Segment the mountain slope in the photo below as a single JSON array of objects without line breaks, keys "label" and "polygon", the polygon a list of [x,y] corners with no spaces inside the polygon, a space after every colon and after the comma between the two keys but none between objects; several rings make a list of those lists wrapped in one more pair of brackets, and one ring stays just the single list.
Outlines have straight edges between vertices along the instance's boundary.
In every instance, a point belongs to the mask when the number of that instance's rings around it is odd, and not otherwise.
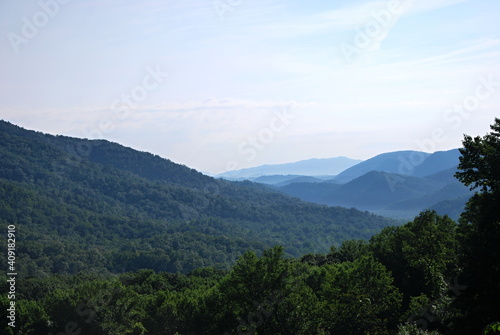
[{"label": "mountain slope", "polygon": [[393,152],[381,154],[362,162],[347,169],[335,177],[334,180],[337,183],[346,183],[373,171],[377,171],[391,173],[411,175],[416,165],[421,163],[431,154],[415,151],[399,151],[397,152]]},{"label": "mountain slope", "polygon": [[[290,175],[269,175],[267,176],[263,176],[250,180],[257,183],[270,185],[283,186],[293,183],[307,183],[305,182],[314,183],[320,183],[325,180],[315,177],[308,176]],[[328,178],[330,177],[325,177]]]},{"label": "mountain slope", "polygon": [[466,204],[470,198],[470,193],[469,195],[463,196],[449,200],[445,200],[435,204],[429,207],[430,210],[434,210],[440,215],[447,215],[453,219],[457,221],[466,208]]},{"label": "mountain slope", "polygon": [[[285,193],[307,201],[334,206],[352,207],[362,210],[366,210],[392,217],[409,219],[423,210],[432,208],[439,203],[446,202],[444,207],[440,208],[440,214],[447,214],[457,220],[457,215],[463,208],[465,201],[453,202],[455,198],[468,199],[473,193],[453,177],[455,167],[424,178],[377,171],[372,171],[345,184],[337,184],[325,182],[321,183],[295,183],[277,188]],[[449,213],[444,212],[449,209]]]},{"label": "mountain slope", "polygon": [[444,170],[455,168],[458,166],[459,162],[460,153],[458,149],[453,149],[448,151],[442,151],[436,152],[427,157],[421,164],[416,166],[413,171],[411,175],[418,177],[423,177],[438,173]]},{"label": "mountain slope", "polygon": [[[302,200],[320,204],[329,204],[329,198],[342,186],[339,184],[329,183],[325,182],[321,183],[310,183],[308,182],[304,183],[298,182],[300,183],[293,183],[279,187],[278,189],[284,193]],[[347,207],[353,207],[352,205]]]},{"label": "mountain slope", "polygon": [[258,184],[247,182],[230,182],[211,178],[196,171],[150,154],[139,152],[108,141],[93,141],[44,134],[22,129],[6,122],[0,121],[0,214],[2,225],[14,224],[23,234],[19,242],[19,272],[28,275],[40,275],[45,272],[72,273],[87,269],[115,272],[128,271],[146,267],[160,271],[185,272],[201,266],[227,267],[247,249],[262,250],[272,245],[283,244],[288,255],[301,255],[305,253],[324,251],[346,239],[367,238],[394,221],[352,209],[326,207],[303,202]]},{"label": "mountain slope", "polygon": [[383,208],[396,201],[405,200],[423,196],[427,193],[436,191],[440,188],[435,183],[414,177],[387,173],[387,172],[372,171],[343,185],[333,194],[328,199],[328,203],[334,205],[347,206],[356,204],[356,208],[367,210],[373,210]]},{"label": "mountain slope", "polygon": [[[393,203],[385,209],[398,210],[414,210],[419,211],[422,209],[428,209],[441,202],[453,200],[457,198],[470,197],[473,193],[466,187],[462,184],[457,181],[446,185],[438,190],[434,192],[430,192],[420,197],[416,197],[409,200],[403,200]],[[449,216],[453,216],[453,213],[450,213]]]}]

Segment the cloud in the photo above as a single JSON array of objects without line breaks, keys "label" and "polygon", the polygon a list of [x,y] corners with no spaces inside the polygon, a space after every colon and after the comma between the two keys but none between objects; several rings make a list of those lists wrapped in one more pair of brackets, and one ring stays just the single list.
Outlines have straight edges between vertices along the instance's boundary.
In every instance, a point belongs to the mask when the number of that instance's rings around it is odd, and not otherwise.
[{"label": "cloud", "polygon": [[419,14],[440,9],[448,7],[467,2],[472,0],[409,0],[412,4],[408,14],[412,15]]},{"label": "cloud", "polygon": [[307,15],[291,15],[286,17],[280,21],[275,21],[268,23],[258,20],[250,27],[250,31],[266,39],[285,38],[290,37],[294,38],[306,35],[311,35],[329,32],[349,31],[364,25],[369,21],[372,21],[375,13],[389,9],[389,4],[394,3],[400,13],[396,16],[419,14],[451,6],[471,0],[397,0],[393,1],[381,0],[375,1],[366,1],[348,5],[338,8]]},{"label": "cloud", "polygon": [[223,124],[231,124],[231,132],[238,132],[238,128],[252,125],[276,111],[304,106],[315,105],[308,103],[298,103],[294,101],[249,100],[233,98],[221,98],[211,97],[201,101],[179,102],[172,102],[155,105],[139,105],[127,113],[104,106],[89,108],[40,109],[35,111],[28,109],[0,108],[0,117],[10,121],[27,127],[36,128],[44,132],[70,135],[80,137],[105,138],[113,132],[109,129],[155,129],[160,125],[172,130],[177,129],[188,132],[192,129],[199,129],[204,128],[208,131],[212,129],[221,130]]},{"label": "cloud", "polygon": [[413,62],[414,65],[426,64],[431,65],[441,65],[445,63],[455,62],[465,60],[470,60],[471,55],[466,58],[456,56],[460,56],[470,54],[477,54],[472,57],[489,57],[497,55],[497,53],[492,54],[488,53],[480,53],[483,51],[492,49],[500,46],[500,39],[486,38],[478,40],[470,41],[463,44],[468,44],[467,46],[442,54],[435,56],[424,58],[417,61]]},{"label": "cloud", "polygon": [[249,100],[233,98],[222,98],[210,97],[202,101],[195,101],[180,103],[167,103],[145,108],[150,110],[165,111],[174,111],[183,112],[188,111],[211,110],[216,109],[220,110],[234,108],[241,108],[245,109],[254,108],[260,108],[269,109],[289,106],[290,108],[298,104],[294,101],[291,101]]}]

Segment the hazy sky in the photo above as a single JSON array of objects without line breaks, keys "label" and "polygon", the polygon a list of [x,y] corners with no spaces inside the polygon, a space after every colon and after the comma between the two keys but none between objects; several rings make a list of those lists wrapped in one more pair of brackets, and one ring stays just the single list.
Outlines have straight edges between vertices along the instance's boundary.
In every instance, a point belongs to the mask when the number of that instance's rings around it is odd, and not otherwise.
[{"label": "hazy sky", "polygon": [[236,168],[338,156],[365,159],[383,152],[407,149],[433,151],[460,147],[463,134],[484,135],[495,116],[500,117],[500,0],[392,0],[388,1],[220,0],[81,0],[0,0],[0,118],[30,129],[56,134],[90,138],[103,138],[162,156],[197,169],[214,173]]}]

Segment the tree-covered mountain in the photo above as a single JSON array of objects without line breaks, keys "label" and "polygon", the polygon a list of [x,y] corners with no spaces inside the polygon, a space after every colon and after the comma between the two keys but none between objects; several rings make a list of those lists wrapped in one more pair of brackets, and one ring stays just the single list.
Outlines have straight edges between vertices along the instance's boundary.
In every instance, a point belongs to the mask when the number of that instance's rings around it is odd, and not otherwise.
[{"label": "tree-covered mountain", "polygon": [[396,152],[383,153],[359,163],[337,175],[333,180],[337,183],[346,183],[373,171],[386,172],[390,173],[411,175],[416,165],[420,163],[427,158],[430,154],[416,151],[400,151]]},{"label": "tree-covered mountain", "polygon": [[[211,267],[198,268],[186,274],[163,272],[146,269],[117,274],[95,267],[73,274],[63,271],[55,274],[39,273],[16,282],[14,295],[12,278],[0,272],[0,291],[11,293],[0,295],[0,309],[9,312],[0,322],[1,334],[60,334],[131,335],[244,334],[280,335],[297,334],[449,335],[500,334],[500,319],[498,314],[500,262],[500,173],[500,119],[496,119],[491,133],[483,137],[465,136],[456,178],[476,192],[468,201],[458,223],[433,211],[424,211],[403,226],[387,226],[368,240],[346,240],[339,246],[332,245],[328,252],[306,254],[299,258],[287,257],[282,246],[265,249],[260,256],[255,250],[245,251],[227,271]],[[65,259],[65,248],[74,248],[83,236],[89,248],[88,256],[72,249],[81,262],[94,261],[115,245],[122,245],[117,262],[125,265],[133,254],[147,256],[143,265],[148,268],[156,255],[160,264],[167,262],[161,248],[153,249],[151,242],[145,242],[149,255],[140,246],[131,250],[114,231],[117,226],[125,227],[124,235],[130,235],[139,225],[148,227],[148,231],[137,229],[143,239],[154,236],[163,241],[168,235],[159,234],[163,221],[144,220],[138,225],[113,216],[107,209],[119,210],[116,205],[128,206],[127,202],[102,202],[104,215],[66,202],[72,198],[71,192],[63,190],[56,199],[51,196],[51,182],[44,183],[47,193],[34,184],[47,172],[42,169],[29,172],[30,159],[26,159],[22,168],[11,174],[18,178],[29,178],[22,183],[2,179],[1,198],[2,224],[14,224],[20,249],[16,253],[16,267],[26,261],[52,262],[59,267],[75,266]],[[191,236],[196,244],[204,243],[203,239],[211,236],[208,225],[197,235],[198,224],[196,220],[180,221],[182,227],[193,226],[182,234],[173,227],[174,243]],[[106,182],[101,176],[112,179],[116,169],[106,166],[100,171],[91,170],[99,181]],[[25,153],[45,146],[23,141],[18,150]],[[89,225],[74,230],[70,223],[80,220],[79,215],[88,215]],[[255,184],[229,185],[266,194]],[[95,246],[100,240],[99,231],[112,243],[104,246]],[[38,256],[31,260],[22,257],[32,249]],[[40,162],[55,151],[42,152],[38,157]],[[83,196],[85,208],[96,206]],[[60,236],[52,234],[52,228],[60,228]],[[6,156],[10,162],[22,156]],[[157,181],[147,186],[167,185]],[[93,235],[84,233],[86,229],[94,230]],[[138,177],[130,173],[128,182]],[[194,253],[195,247],[181,251]],[[74,241],[69,241],[68,226]],[[27,236],[29,243],[22,243]]]},{"label": "tree-covered mountain", "polygon": [[[436,209],[440,215],[448,215],[456,220],[464,209],[465,203],[473,193],[452,176],[456,168],[443,171],[427,177],[417,177],[377,171],[372,171],[344,184],[338,184],[330,182],[314,183],[293,183],[276,188],[289,195],[294,196],[306,201],[333,206],[353,207],[361,210],[365,210],[391,217],[409,219],[425,209]],[[442,206],[438,204],[443,202]],[[445,201],[447,205],[443,206]]]},{"label": "tree-covered mountain", "polygon": [[424,177],[458,166],[458,161],[459,153],[458,149],[453,149],[448,151],[436,152],[431,154],[418,151],[401,151],[385,153],[378,155],[353,166],[347,169],[335,177],[334,181],[341,184],[346,183],[362,176],[369,172],[374,171],[384,172],[419,177]]},{"label": "tree-covered mountain", "polygon": [[[382,154],[349,168],[333,179],[321,182],[317,180],[313,182],[301,181],[294,183],[294,178],[286,183],[274,185],[278,190],[306,201],[333,206],[353,207],[362,210],[367,210],[387,217],[410,219],[422,211],[428,209],[435,209],[440,215],[447,215],[457,220],[472,192],[454,177],[459,161],[459,149],[448,150],[431,154],[414,151],[406,151]],[[391,171],[400,171],[397,174]]]},{"label": "tree-covered mountain", "polygon": [[451,150],[434,152],[429,156],[420,164],[415,167],[411,174],[412,176],[421,177],[425,177],[434,175],[443,171],[449,170],[453,169],[453,173],[456,172],[456,167],[458,166],[459,162],[460,153],[458,149],[453,149]]},{"label": "tree-covered mountain", "polygon": [[320,183],[326,180],[333,178],[333,176],[328,176],[314,177],[310,176],[290,175],[271,175],[267,176],[263,176],[250,180],[257,183],[270,185],[275,186],[285,186],[294,183],[306,183],[304,182],[313,183]]},{"label": "tree-covered mountain", "polygon": [[[314,203],[354,208],[393,218],[409,220],[423,210],[434,209],[440,214],[447,215],[457,220],[472,192],[453,177],[459,163],[460,152],[457,148],[446,151],[439,151],[431,154],[418,151],[400,151],[381,154],[348,167],[336,176],[314,176],[305,170],[293,170],[297,172],[304,172],[304,175],[290,174],[267,174],[274,172],[283,171],[301,164],[307,168],[312,163],[319,165],[318,169],[323,169],[322,164],[330,160],[311,160],[288,164],[264,166],[236,171],[231,171],[220,176],[226,178],[245,179],[270,186],[287,194]],[[256,174],[260,168],[261,174]]]},{"label": "tree-covered mountain", "polygon": [[351,238],[367,238],[394,221],[357,210],[316,205],[303,202],[251,182],[230,182],[209,177],[189,168],[151,154],[134,150],[104,140],[91,140],[49,135],[23,129],[1,120],[0,125],[0,214],[2,225],[15,224],[19,231],[19,273],[26,275],[41,275],[48,273],[72,273],[90,269],[114,272],[121,272],[150,267],[156,271],[185,272],[204,266],[215,266],[226,268],[245,251],[249,249],[259,252],[276,244],[284,245],[286,254],[297,256],[307,253],[328,250],[329,246]]},{"label": "tree-covered mountain", "polygon": [[[251,251],[245,252],[229,271],[207,268],[197,269],[187,274],[175,274],[144,269],[117,275],[83,272],[72,275],[24,278],[18,282],[16,328],[10,327],[8,317],[0,321],[1,334],[13,335],[18,333],[53,334],[85,333],[98,335],[143,334],[241,334],[286,335],[290,334],[403,335],[412,334],[449,335],[478,333],[493,320],[489,315],[475,319],[475,332],[459,326],[464,314],[483,305],[483,300],[464,308],[454,306],[469,288],[469,282],[461,276],[462,239],[458,225],[448,217],[442,217],[433,212],[424,212],[407,224],[397,227],[387,227],[367,241],[361,240],[347,240],[339,247],[332,246],[328,253],[304,255],[300,258],[286,258],[281,246],[265,250],[261,256]],[[0,309],[9,309],[8,295],[0,295]],[[0,273],[0,290],[7,291],[9,283],[4,275]]]}]

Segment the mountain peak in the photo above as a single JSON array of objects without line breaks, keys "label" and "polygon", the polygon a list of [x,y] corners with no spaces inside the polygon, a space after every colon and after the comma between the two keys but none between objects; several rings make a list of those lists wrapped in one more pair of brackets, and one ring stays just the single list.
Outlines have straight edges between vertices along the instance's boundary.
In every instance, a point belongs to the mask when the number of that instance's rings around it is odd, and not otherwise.
[{"label": "mountain peak", "polygon": [[371,171],[379,171],[404,175],[417,176],[422,177],[436,173],[442,170],[448,169],[458,165],[458,158],[460,154],[457,148],[452,150],[429,153],[409,150],[392,152],[380,154],[362,162],[340,173],[334,180],[338,183],[346,183]]}]

